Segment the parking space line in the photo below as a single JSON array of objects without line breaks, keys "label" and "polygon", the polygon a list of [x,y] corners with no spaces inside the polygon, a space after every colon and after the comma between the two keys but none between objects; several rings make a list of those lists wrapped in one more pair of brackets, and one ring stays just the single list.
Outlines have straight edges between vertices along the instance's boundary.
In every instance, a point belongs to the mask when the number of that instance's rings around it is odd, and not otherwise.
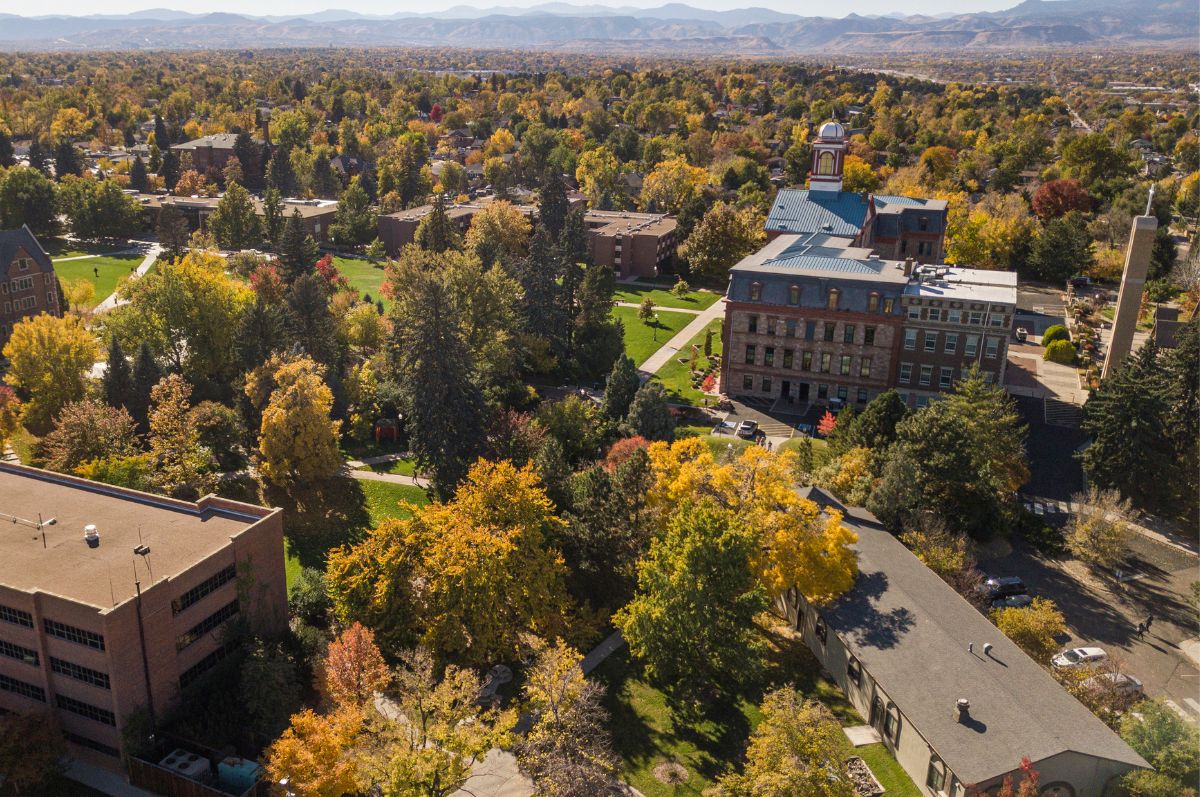
[{"label": "parking space line", "polygon": [[1186,721],[1196,721],[1193,717],[1176,703],[1169,699],[1164,699],[1163,703],[1168,708],[1177,714]]}]

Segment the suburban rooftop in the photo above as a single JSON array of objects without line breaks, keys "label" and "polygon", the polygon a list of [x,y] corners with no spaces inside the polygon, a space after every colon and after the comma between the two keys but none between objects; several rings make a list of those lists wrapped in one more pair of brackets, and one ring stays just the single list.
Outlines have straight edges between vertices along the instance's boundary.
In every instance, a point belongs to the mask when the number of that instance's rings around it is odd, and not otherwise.
[{"label": "suburban rooftop", "polygon": [[[134,569],[145,588],[155,581],[176,576],[228,545],[231,539],[276,510],[220,499],[203,498],[197,503],[175,500],[15,464],[0,462],[0,585],[25,592],[45,592],[107,611],[135,596]],[[89,547],[84,538],[84,526],[95,524],[101,540],[96,548]],[[151,552],[144,558],[133,554],[138,545],[147,545]],[[37,528],[38,521],[54,518],[55,523]]]}]

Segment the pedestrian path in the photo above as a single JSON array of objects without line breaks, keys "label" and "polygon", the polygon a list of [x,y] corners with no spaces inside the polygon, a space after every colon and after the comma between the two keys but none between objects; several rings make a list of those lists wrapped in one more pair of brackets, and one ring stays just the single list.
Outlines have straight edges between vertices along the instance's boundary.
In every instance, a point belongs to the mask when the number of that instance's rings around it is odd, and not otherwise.
[{"label": "pedestrian path", "polygon": [[129,784],[120,774],[77,760],[72,760],[64,773],[67,778],[111,797],[157,797],[152,793]]},{"label": "pedestrian path", "polygon": [[[138,279],[145,275],[157,260],[162,251],[162,247],[158,244],[153,244],[147,252],[143,260],[132,274],[131,279]],[[118,297],[118,292],[114,291],[93,309],[93,313],[100,313],[114,308],[125,301]]]},{"label": "pedestrian path", "polygon": [[353,479],[379,481],[411,486],[417,486],[428,489],[431,485],[431,481],[424,477],[413,475],[414,476],[376,472],[369,469],[365,470],[349,470],[348,473]]},{"label": "pedestrian path", "polygon": [[660,370],[685,346],[695,337],[701,333],[711,322],[724,316],[725,299],[723,297],[708,308],[696,314],[696,318],[686,326],[646,360],[639,368],[643,378],[647,379]]},{"label": "pedestrian path", "polygon": [[[673,312],[685,314],[698,315],[702,314],[704,311],[687,308],[679,308],[655,305],[654,312]],[[614,306],[634,308],[640,308],[642,304],[631,302],[616,302]]]},{"label": "pedestrian path", "polygon": [[[1180,535],[1157,519],[1152,517],[1140,517],[1128,522],[1128,526],[1134,531],[1147,538],[1193,556],[1200,555],[1200,545],[1194,537],[1187,537]],[[1054,499],[1030,495],[1023,495],[1025,501],[1042,505],[1043,510],[1053,510],[1067,514],[1074,514],[1074,504]]]},{"label": "pedestrian path", "polygon": [[1169,699],[1165,699],[1162,701],[1165,706],[1185,721],[1194,724],[1200,723],[1200,703],[1194,699],[1190,698],[1186,698],[1182,700],[1192,711],[1186,710],[1173,700]]}]

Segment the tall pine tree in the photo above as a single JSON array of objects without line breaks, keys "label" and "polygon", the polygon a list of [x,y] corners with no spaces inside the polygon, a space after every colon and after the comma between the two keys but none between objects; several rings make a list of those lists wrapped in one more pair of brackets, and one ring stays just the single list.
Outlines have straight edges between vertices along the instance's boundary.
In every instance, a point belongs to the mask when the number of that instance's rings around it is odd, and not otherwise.
[{"label": "tall pine tree", "polygon": [[102,380],[102,385],[105,402],[112,407],[128,409],[133,397],[133,379],[132,370],[116,336],[114,334],[109,348],[106,368]]},{"label": "tall pine tree", "polygon": [[130,169],[130,187],[139,192],[146,192],[149,186],[146,165],[139,155],[133,162]]},{"label": "tall pine tree", "polygon": [[162,373],[148,343],[142,342],[132,372],[132,386],[129,403],[127,409],[137,424],[140,432],[144,434],[148,431],[149,415],[152,390],[162,377]]},{"label": "tall pine tree", "polygon": [[569,209],[568,202],[561,174],[554,168],[548,168],[541,179],[539,202],[539,220],[546,228],[556,243],[559,239],[566,222]]},{"label": "tall pine tree", "polygon": [[458,227],[447,217],[443,195],[439,194],[435,198],[431,212],[420,222],[414,236],[415,243],[421,248],[432,252],[439,253],[458,247],[460,237]]},{"label": "tall pine tree", "polygon": [[279,244],[279,256],[284,269],[285,279],[290,283],[295,281],[302,275],[311,273],[320,255],[319,247],[305,228],[300,213],[297,208],[288,219]]}]

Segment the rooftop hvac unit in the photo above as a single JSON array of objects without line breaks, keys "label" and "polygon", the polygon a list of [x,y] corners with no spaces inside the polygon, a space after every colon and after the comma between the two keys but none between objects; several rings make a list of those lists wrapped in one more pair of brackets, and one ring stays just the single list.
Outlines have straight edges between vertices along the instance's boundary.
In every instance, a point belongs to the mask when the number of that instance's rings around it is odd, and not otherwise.
[{"label": "rooftop hvac unit", "polygon": [[95,524],[87,524],[84,528],[84,539],[88,546],[92,548],[98,547],[100,543],[100,536],[97,528]]}]

